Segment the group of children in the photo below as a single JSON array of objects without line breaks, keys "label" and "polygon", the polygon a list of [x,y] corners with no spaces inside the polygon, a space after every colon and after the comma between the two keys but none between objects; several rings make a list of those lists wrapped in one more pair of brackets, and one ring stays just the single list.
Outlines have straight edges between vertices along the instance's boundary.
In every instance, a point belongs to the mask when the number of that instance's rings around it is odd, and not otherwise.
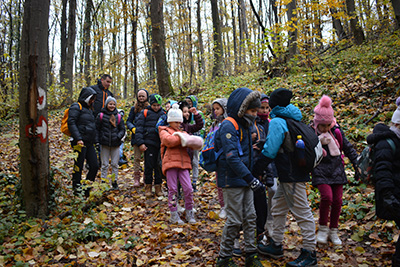
[{"label": "group of children", "polygon": [[[216,175],[218,190],[218,199],[221,206],[220,218],[227,218],[222,235],[217,266],[236,266],[232,258],[237,244],[238,233],[243,229],[244,248],[246,259],[246,266],[262,266],[257,253],[276,258],[283,257],[283,241],[287,212],[291,211],[299,225],[303,238],[303,247],[298,258],[286,264],[286,266],[317,266],[316,242],[325,244],[330,240],[335,245],[342,245],[338,233],[338,223],[342,205],[343,185],[347,183],[343,159],[343,155],[347,156],[352,164],[356,165],[357,153],[336,122],[331,99],[325,94],[314,109],[314,119],[311,124],[323,147],[324,156],[321,162],[312,172],[312,184],[319,189],[321,195],[319,225],[317,234],[313,215],[307,199],[306,185],[310,180],[310,174],[296,167],[287,150],[288,132],[287,118],[297,121],[302,119],[301,111],[291,103],[293,92],[282,87],[274,90],[269,97],[247,88],[238,88],[232,92],[228,99],[222,98],[212,102],[211,117],[213,121],[207,135],[215,135],[215,149],[221,152],[218,160]],[[144,153],[144,173],[145,195],[151,198],[153,183],[156,196],[162,196],[162,174],[166,177],[168,189],[168,206],[170,210],[172,223],[183,224],[178,212],[178,200],[179,184],[182,188],[185,202],[186,220],[190,223],[196,223],[194,216],[193,197],[199,168],[198,153],[203,143],[201,138],[204,121],[201,113],[196,109],[197,98],[193,95],[178,103],[171,100],[162,108],[162,97],[157,94],[149,95],[145,89],[140,89],[137,95],[137,104],[132,107],[126,124],[132,136],[131,142],[134,149],[134,187],[140,187],[140,155]],[[110,157],[112,170],[112,186],[117,187],[119,148],[125,132],[124,120],[117,113],[115,97],[108,97],[105,102],[105,106],[97,117],[95,123],[101,149],[101,170],[103,179],[107,176]],[[78,144],[82,140],[72,134]],[[268,189],[268,200],[266,199],[266,185]],[[355,177],[359,175],[355,167]],[[193,178],[189,178],[191,169]]]}]

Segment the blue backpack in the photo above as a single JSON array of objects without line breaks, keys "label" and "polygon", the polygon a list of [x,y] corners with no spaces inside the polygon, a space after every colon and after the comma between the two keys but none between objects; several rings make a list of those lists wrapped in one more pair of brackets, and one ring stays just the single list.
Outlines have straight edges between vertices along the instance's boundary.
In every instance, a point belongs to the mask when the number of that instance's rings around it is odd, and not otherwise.
[{"label": "blue backpack", "polygon": [[[207,134],[202,151],[200,152],[199,159],[199,163],[202,168],[208,172],[212,172],[217,170],[217,161],[220,155],[221,155],[223,151],[222,147],[217,153],[215,150],[214,144],[215,142],[215,136],[216,132],[220,129],[218,124],[212,131]],[[239,132],[239,127],[236,121],[231,117],[227,117],[229,118],[224,119],[230,121],[234,126],[240,137],[239,139],[238,137],[238,143],[239,155],[242,156],[243,152],[241,147],[240,142],[242,139],[242,137]]]}]

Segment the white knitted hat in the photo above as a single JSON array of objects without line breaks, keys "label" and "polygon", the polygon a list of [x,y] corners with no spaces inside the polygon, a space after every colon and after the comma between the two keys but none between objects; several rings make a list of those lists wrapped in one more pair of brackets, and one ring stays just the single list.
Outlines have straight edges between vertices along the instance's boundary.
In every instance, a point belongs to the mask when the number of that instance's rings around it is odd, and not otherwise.
[{"label": "white knitted hat", "polygon": [[167,116],[167,122],[178,122],[182,123],[183,122],[183,118],[182,111],[183,110],[179,109],[179,105],[177,104],[173,104],[171,109],[168,111]]},{"label": "white knitted hat", "polygon": [[396,101],[397,108],[393,114],[392,117],[391,121],[396,124],[400,124],[400,97],[398,97]]}]

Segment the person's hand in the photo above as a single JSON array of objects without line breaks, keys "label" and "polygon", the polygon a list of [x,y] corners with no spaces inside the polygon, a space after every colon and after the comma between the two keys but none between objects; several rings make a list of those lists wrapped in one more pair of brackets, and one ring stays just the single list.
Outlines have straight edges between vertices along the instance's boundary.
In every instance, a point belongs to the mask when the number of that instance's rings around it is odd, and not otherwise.
[{"label": "person's hand", "polygon": [[253,143],[253,149],[259,151],[260,149],[257,144],[256,142],[254,145]]},{"label": "person's hand", "polygon": [[84,142],[82,140],[78,140],[80,141],[77,141],[77,144],[83,147],[84,146]]},{"label": "person's hand", "polygon": [[196,108],[194,107],[193,107],[189,109],[189,112],[195,115],[199,114],[198,113]]},{"label": "person's hand", "polygon": [[139,149],[143,152],[147,150],[147,146],[144,144],[143,144],[139,146]]},{"label": "person's hand", "polygon": [[265,187],[257,178],[253,178],[253,179],[250,183],[250,185],[249,183],[251,189],[255,192],[264,190],[265,192]]}]

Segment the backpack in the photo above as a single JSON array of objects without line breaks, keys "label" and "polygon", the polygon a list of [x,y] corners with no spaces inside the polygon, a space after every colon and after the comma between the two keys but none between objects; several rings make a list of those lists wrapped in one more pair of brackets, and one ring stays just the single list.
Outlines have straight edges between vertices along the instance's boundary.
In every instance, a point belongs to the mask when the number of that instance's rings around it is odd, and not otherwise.
[{"label": "backpack", "polygon": [[[117,126],[118,125],[120,125],[118,124],[122,121],[121,120],[122,117],[120,113],[117,114],[118,120]],[[100,112],[100,121],[102,121],[104,114],[103,112]]]},{"label": "backpack", "polygon": [[[375,158],[375,144],[374,144],[366,146],[357,159],[357,164],[356,164],[360,174],[360,178],[363,183],[365,184],[369,184],[374,185],[376,181],[375,180],[373,176],[373,170]],[[396,148],[394,143],[392,139],[388,138],[384,140],[386,140],[390,146],[392,150],[393,155],[395,154]]]},{"label": "backpack", "polygon": [[[219,157],[222,153],[223,152],[223,148],[219,149],[218,153],[217,151],[216,153],[214,145],[215,141],[215,135],[218,130],[219,130],[219,126],[218,129],[208,133],[204,142],[204,144],[203,148],[200,153],[199,158],[199,162],[200,166],[208,172],[212,172],[217,170],[217,161]],[[240,137],[239,139],[238,137],[238,143],[239,155],[242,156],[243,152],[241,147],[240,142],[242,139],[242,135],[239,131],[239,127],[237,123],[234,118],[230,117],[226,117],[228,118],[224,119],[229,121],[234,125],[235,129]]]},{"label": "backpack", "polygon": [[[293,162],[298,165],[298,167],[307,172],[311,172],[321,161],[323,157],[323,152],[322,145],[314,129],[310,126],[300,121],[297,121],[290,118],[282,117],[286,121],[289,131],[289,135],[287,135],[288,140],[285,140],[284,148],[289,155]],[[301,164],[300,154],[295,144],[297,140],[297,135],[301,135],[304,142],[305,147],[304,151],[305,159],[305,164]]]},{"label": "backpack", "polygon": [[[61,126],[60,128],[61,132],[68,136],[71,136],[71,133],[69,129],[68,130],[68,125],[69,109],[71,108],[67,108],[64,112],[64,114],[61,122]],[[78,102],[78,104],[81,111],[82,109],[82,107],[81,103]]]}]

